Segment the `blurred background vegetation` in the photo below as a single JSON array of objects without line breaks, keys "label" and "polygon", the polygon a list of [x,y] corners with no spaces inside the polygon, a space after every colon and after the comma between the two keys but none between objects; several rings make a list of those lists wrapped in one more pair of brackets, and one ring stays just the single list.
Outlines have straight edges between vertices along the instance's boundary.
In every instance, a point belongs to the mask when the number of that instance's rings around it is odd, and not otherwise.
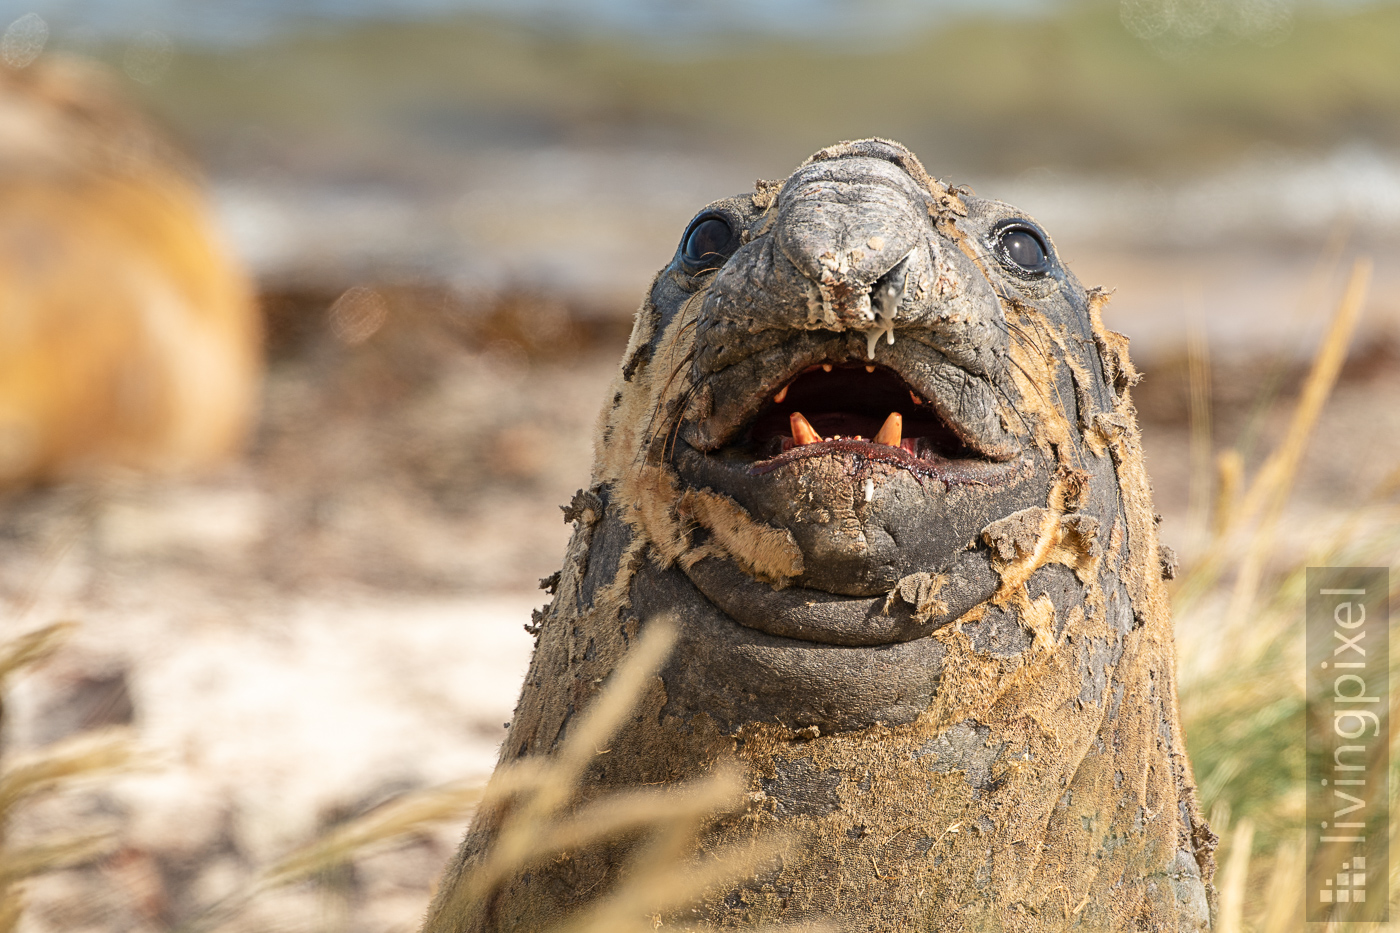
[{"label": "blurred background vegetation", "polygon": [[[57,3],[49,26],[51,48],[73,47],[123,68],[146,100],[219,164],[238,158],[237,144],[257,145],[257,133],[288,146],[336,143],[347,166],[384,151],[455,153],[482,147],[593,144],[660,146],[766,162],[778,173],[831,140],[879,134],[906,142],[943,176],[986,178],[1038,168],[1075,172],[1125,170],[1175,177],[1219,167],[1268,146],[1321,155],[1344,143],[1399,146],[1400,8],[1388,3],[1293,3],[1283,0],[1131,0],[1121,3],[1004,1],[975,5],[894,3],[711,3],[589,4],[364,3],[303,3],[251,12],[241,31],[193,30],[201,13],[156,3]],[[83,29],[85,6],[110,8],[108,30]]]},{"label": "blurred background vegetation", "polygon": [[[679,227],[703,202],[747,188],[755,175],[781,177],[810,152],[835,140],[880,134],[910,144],[937,176],[1013,198],[1073,243],[1190,248],[1233,237],[1242,246],[1321,240],[1337,222],[1392,238],[1399,230],[1400,7],[1392,3],[1276,0],[1125,0],[1121,2],[841,0],[681,3],[608,0],[593,3],[418,0],[250,5],[244,11],[153,0],[53,0],[32,5],[29,43],[42,30],[45,50],[73,50],[109,63],[125,75],[127,89],[167,122],[209,168],[237,243],[260,274],[345,279],[348,270],[449,279],[461,287],[550,287],[577,302],[632,303],[647,274],[665,260]],[[10,45],[23,48],[24,20],[15,16]],[[535,204],[530,186],[549,189],[552,206]],[[646,254],[629,265],[616,241]],[[612,276],[583,268],[600,257]]]},{"label": "blurred background vegetation", "polygon": [[[257,387],[246,447],[212,469],[95,470],[91,461],[0,493],[0,615],[7,639],[63,618],[83,623],[47,659],[13,671],[0,752],[33,757],[94,730],[127,726],[160,767],[6,811],[8,849],[110,829],[107,853],[29,883],[28,930],[412,929],[461,826],[421,814],[460,815],[469,792],[452,782],[488,771],[530,646],[523,632],[537,579],[557,569],[567,533],[556,512],[588,474],[591,424],[649,276],[668,261],[686,221],[710,201],[785,175],[813,150],[841,139],[880,134],[910,144],[934,175],[1018,205],[1044,223],[1081,280],[1117,288],[1106,320],[1130,336],[1146,379],[1135,391],[1165,539],[1183,560],[1176,591],[1184,712],[1204,802],[1223,838],[1224,930],[1301,930],[1302,720],[1301,567],[1331,561],[1396,567],[1400,518],[1400,3],[1353,0],[807,0],[258,0],[0,0],[0,65],[5,95],[75,57],[98,65],[107,91],[73,112],[41,165],[0,93],[0,179],[60,178],[58,153],[89,152],[203,194],[213,226],[249,279],[266,367],[238,364]],[[1302,418],[1296,399],[1320,347],[1342,354],[1320,410]],[[1355,331],[1330,324],[1358,256],[1375,260]],[[24,266],[29,233],[0,202],[0,277]],[[266,874],[292,851],[316,853],[314,880],[268,886]],[[88,272],[90,313],[108,321],[117,277]],[[162,129],[123,134],[126,109],[149,114]],[[0,891],[0,915],[16,917],[19,901]],[[41,106],[68,100],[48,83]],[[243,286],[219,285],[238,306]]]}]

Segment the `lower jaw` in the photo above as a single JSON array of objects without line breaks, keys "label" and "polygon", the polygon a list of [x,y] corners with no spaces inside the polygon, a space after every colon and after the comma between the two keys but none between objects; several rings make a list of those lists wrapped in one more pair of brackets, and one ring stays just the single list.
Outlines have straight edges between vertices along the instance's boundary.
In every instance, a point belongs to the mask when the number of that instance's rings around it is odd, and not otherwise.
[{"label": "lower jaw", "polygon": [[920,479],[935,479],[950,485],[1001,485],[1015,478],[1019,465],[1014,461],[1002,462],[979,459],[948,459],[935,455],[918,457],[904,449],[860,440],[837,439],[791,447],[774,456],[754,462],[746,469],[749,476],[765,475],[784,466],[812,458],[845,454],[852,455],[860,460],[887,463]]},{"label": "lower jaw", "polygon": [[710,556],[686,568],[685,575],[707,600],[737,624],[778,637],[836,647],[881,647],[923,638],[994,594],[999,583],[984,553],[963,550],[950,562],[930,606],[919,607],[917,594],[932,584],[933,574],[918,571],[897,582],[889,591],[872,597],[852,597],[800,586],[778,589],[750,577],[729,560]]},{"label": "lower jaw", "polygon": [[[899,464],[872,457],[878,445],[846,441],[825,443],[826,455],[771,463],[769,472],[756,476],[753,463],[731,453],[707,454],[681,443],[673,461],[682,489],[707,490],[733,500],[760,532],[772,529],[787,533],[802,555],[802,567],[778,583],[817,593],[823,604],[844,597],[884,600],[904,577],[921,572],[947,574],[962,554],[981,549],[978,535],[987,525],[1027,506],[1042,504],[1052,480],[1045,465],[1030,459],[1001,463],[980,461],[966,465],[949,463],[934,481]],[[864,608],[849,610],[842,632],[829,639],[805,626],[766,626],[770,633],[842,644],[868,644],[919,637],[927,632],[914,625],[902,629],[890,618],[873,627]],[[754,551],[763,535],[747,536],[739,529],[704,528],[718,546],[708,550],[733,557],[740,567],[764,567],[763,552]],[[713,587],[723,608],[723,593],[739,588],[759,594],[742,602],[759,608],[776,598],[774,587],[750,580],[742,587]],[[744,620],[743,605],[725,610],[746,623],[765,628],[763,620]],[[831,450],[833,443],[855,446],[849,450]],[[707,540],[692,536],[692,544]]]},{"label": "lower jaw", "polygon": [[670,615],[679,624],[678,641],[661,675],[667,698],[663,714],[688,720],[702,713],[728,734],[750,723],[778,721],[795,728],[815,726],[825,734],[866,728],[878,722],[893,724],[913,722],[933,701],[947,648],[931,637],[874,646],[830,645],[769,634],[736,622],[706,598],[683,572],[647,564],[632,581],[632,607],[641,619]]}]

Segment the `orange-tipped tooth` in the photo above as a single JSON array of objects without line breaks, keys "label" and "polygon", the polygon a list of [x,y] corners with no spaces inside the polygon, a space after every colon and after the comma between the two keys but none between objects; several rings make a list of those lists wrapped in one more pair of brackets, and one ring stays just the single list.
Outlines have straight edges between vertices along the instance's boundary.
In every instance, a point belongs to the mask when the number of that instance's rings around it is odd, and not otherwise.
[{"label": "orange-tipped tooth", "polygon": [[784,400],[787,394],[791,384],[790,384],[783,387],[774,397],[774,403],[781,404]]},{"label": "orange-tipped tooth", "polygon": [[875,369],[874,365],[866,365],[865,368],[866,372],[873,374]]},{"label": "orange-tipped tooth", "polygon": [[829,363],[823,363],[821,365],[824,372],[830,373],[833,369],[833,365]]},{"label": "orange-tipped tooth", "polygon": [[913,390],[909,390],[909,394],[912,400],[915,405],[922,405],[923,401]]},{"label": "orange-tipped tooth", "polygon": [[874,443],[900,448],[902,438],[902,414],[893,411],[888,417],[874,439]]},{"label": "orange-tipped tooth", "polygon": [[790,423],[795,444],[798,446],[821,442],[822,438],[800,412],[792,412],[790,416]]}]

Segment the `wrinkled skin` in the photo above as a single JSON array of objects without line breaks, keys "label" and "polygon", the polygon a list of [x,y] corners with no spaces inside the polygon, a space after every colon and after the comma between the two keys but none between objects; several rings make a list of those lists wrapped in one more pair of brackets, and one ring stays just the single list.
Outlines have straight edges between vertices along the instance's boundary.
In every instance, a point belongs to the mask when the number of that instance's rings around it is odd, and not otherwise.
[{"label": "wrinkled skin", "polygon": [[[1102,327],[1104,294],[1082,288],[1035,223],[1012,207],[937,183],[901,145],[868,139],[824,149],[784,181],[711,205],[690,225],[670,265],[655,278],[600,424],[593,484],[565,513],[578,524],[501,759],[549,753],[650,618],[674,617],[681,639],[649,696],[585,778],[583,800],[625,786],[682,780],[736,756],[750,771],[751,811],[716,823],[702,842],[704,850],[772,826],[798,832],[804,848],[683,917],[736,927],[769,920],[824,919],[845,930],[1208,930],[1214,838],[1200,816],[1178,721],[1171,628],[1152,508],[1128,388],[1135,379],[1124,339]],[[514,880],[471,916],[454,916],[441,896],[428,930],[541,930],[608,888],[621,858],[616,848],[541,867]],[[493,817],[478,819],[443,889],[491,843]],[[890,434],[888,415],[899,414],[904,430]]]}]

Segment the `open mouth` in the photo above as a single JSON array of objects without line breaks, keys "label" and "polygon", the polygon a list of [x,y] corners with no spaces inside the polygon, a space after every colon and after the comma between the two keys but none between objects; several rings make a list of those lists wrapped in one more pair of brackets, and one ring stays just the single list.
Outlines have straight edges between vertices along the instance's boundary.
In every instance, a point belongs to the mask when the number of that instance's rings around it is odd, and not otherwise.
[{"label": "open mouth", "polygon": [[993,460],[966,442],[949,424],[930,401],[889,368],[872,364],[822,362],[805,368],[769,396],[745,432],[740,432],[735,442],[753,461],[748,473],[757,476],[802,459],[843,452],[901,467],[916,474],[946,476],[952,467]]},{"label": "open mouth", "polygon": [[711,355],[724,357],[722,366],[709,359],[691,416],[678,427],[678,436],[704,459],[754,476],[816,457],[838,456],[859,471],[865,462],[880,461],[918,477],[936,476],[946,481],[994,481],[1024,458],[1021,444],[1008,425],[1002,399],[993,378],[958,365],[936,347],[911,335],[882,350],[880,362],[865,361],[863,336],[815,331],[793,334],[746,354],[740,345],[717,348]]},{"label": "open mouth", "polygon": [[796,450],[806,457],[828,452],[836,445],[858,443],[887,450],[872,453],[903,452],[916,460],[938,461],[978,457],[949,427],[927,401],[893,372],[881,366],[825,363],[810,366],[773,395],[754,421],[750,435],[756,454],[765,459]]}]

